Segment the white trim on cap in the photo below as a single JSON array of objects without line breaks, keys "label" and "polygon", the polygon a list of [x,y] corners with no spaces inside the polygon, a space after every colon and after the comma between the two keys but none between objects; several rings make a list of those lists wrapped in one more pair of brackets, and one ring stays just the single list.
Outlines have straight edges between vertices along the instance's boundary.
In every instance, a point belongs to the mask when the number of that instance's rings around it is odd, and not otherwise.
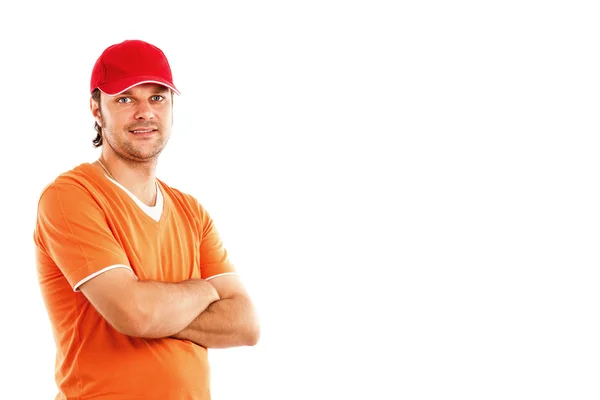
[{"label": "white trim on cap", "polygon": [[106,95],[111,96],[116,96],[131,88],[141,84],[150,83],[155,83],[169,88],[174,91],[177,95],[181,95],[181,93],[176,89],[172,86],[163,82],[156,81],[152,80],[147,80],[145,81],[141,81],[134,84],[126,88],[121,91],[114,94],[110,94],[105,92],[99,87],[98,88],[100,91]]}]

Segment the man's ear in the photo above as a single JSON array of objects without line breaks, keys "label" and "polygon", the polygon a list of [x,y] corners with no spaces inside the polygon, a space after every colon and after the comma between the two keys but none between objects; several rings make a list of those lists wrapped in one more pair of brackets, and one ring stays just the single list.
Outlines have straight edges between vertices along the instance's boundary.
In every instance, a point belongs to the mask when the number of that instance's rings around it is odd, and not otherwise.
[{"label": "man's ear", "polygon": [[96,120],[96,121],[100,126],[101,118],[100,107],[99,103],[92,98],[90,98],[90,109],[92,113],[92,114]]}]

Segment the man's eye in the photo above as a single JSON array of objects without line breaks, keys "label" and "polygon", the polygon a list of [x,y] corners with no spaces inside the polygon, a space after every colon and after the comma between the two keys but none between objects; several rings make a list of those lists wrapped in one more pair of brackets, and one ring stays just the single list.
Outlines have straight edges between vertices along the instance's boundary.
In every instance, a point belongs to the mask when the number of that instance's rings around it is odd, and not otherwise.
[{"label": "man's eye", "polygon": [[152,100],[155,101],[161,101],[165,98],[163,96],[159,95],[154,95],[153,97],[152,95]]},{"label": "man's eye", "polygon": [[117,98],[117,102],[122,103],[127,103],[131,102],[131,99],[126,97],[122,97],[118,99]]}]

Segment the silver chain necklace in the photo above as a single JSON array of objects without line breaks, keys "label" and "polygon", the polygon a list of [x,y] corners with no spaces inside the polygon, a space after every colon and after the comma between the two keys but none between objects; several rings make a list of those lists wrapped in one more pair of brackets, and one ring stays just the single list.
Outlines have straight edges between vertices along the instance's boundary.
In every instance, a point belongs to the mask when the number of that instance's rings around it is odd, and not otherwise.
[{"label": "silver chain necklace", "polygon": [[[117,182],[116,178],[109,172],[102,162],[98,159],[97,161],[99,164],[103,169],[110,177],[112,179],[116,182]],[[156,189],[155,198],[155,202],[158,195],[158,190],[159,190],[157,181],[156,183],[155,181]]]},{"label": "silver chain necklace", "polygon": [[98,159],[97,161],[103,169],[109,176],[112,179],[116,181],[116,180],[113,175],[109,172],[102,162]]}]

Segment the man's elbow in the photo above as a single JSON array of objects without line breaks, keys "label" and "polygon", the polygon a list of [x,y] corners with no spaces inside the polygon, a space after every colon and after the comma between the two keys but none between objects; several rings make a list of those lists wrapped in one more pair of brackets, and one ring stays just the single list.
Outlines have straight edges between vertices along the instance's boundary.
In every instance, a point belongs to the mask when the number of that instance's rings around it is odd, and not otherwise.
[{"label": "man's elbow", "polygon": [[260,327],[258,323],[256,323],[250,328],[246,336],[246,345],[249,346],[255,346],[258,342],[260,338]]},{"label": "man's elbow", "polygon": [[246,338],[247,343],[245,344],[248,346],[252,346],[256,345],[259,341],[261,333],[260,322],[256,311],[253,306],[250,307],[252,308],[250,322],[248,325],[248,328]]},{"label": "man's elbow", "polygon": [[112,327],[120,333],[128,336],[137,337],[145,337],[149,330],[149,323],[148,318],[144,318],[143,314],[135,313],[126,313],[124,312],[107,320]]},{"label": "man's elbow", "polygon": [[155,323],[152,313],[148,310],[141,307],[130,307],[125,309],[113,316],[109,322],[118,332],[128,336],[146,338],[153,338],[160,337],[160,335],[156,335],[154,327]]}]

